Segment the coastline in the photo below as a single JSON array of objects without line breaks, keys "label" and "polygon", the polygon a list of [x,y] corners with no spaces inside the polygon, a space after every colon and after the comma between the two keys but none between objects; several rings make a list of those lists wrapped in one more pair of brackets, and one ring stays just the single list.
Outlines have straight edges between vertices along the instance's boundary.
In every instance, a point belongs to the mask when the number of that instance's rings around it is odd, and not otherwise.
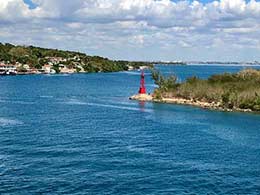
[{"label": "coastline", "polygon": [[143,101],[148,102],[163,103],[167,104],[171,104],[184,105],[197,107],[205,109],[220,111],[225,112],[242,112],[251,113],[255,112],[250,109],[245,109],[235,108],[231,109],[227,108],[224,108],[220,102],[210,102],[212,103],[200,101],[194,100],[190,100],[182,98],[176,97],[168,98],[164,98],[158,99],[154,98],[153,94],[136,94],[138,95],[134,95],[129,98],[131,100]]},{"label": "coastline", "polygon": [[[107,71],[91,72],[66,72],[54,73],[38,72],[18,72],[10,74],[1,74],[0,72],[0,77],[3,76],[3,77],[10,76],[21,76],[38,75],[68,75],[81,74],[85,74],[102,73],[112,73],[121,72],[125,70],[119,70],[117,71]],[[147,66],[143,66],[139,68],[134,68],[126,71],[139,71],[151,68]]]}]

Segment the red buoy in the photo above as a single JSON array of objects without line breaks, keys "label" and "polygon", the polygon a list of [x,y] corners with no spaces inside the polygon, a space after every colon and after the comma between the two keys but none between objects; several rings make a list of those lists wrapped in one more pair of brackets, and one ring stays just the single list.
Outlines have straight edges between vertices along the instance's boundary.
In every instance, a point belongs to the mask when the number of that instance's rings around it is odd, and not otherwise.
[{"label": "red buoy", "polygon": [[146,94],[145,81],[145,77],[144,72],[143,70],[141,74],[141,78],[140,85],[139,94]]}]

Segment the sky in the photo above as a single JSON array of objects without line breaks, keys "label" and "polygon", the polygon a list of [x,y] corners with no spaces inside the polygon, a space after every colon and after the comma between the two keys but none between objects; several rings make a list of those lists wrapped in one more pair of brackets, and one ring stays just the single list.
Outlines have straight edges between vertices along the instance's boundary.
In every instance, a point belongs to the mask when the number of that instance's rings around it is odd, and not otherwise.
[{"label": "sky", "polygon": [[42,47],[63,49],[83,52],[92,55],[99,55],[113,59],[137,60],[190,61],[260,61],[260,2],[256,0],[206,0],[200,1],[184,0],[64,0],[0,0],[0,42],[24,45],[33,45]]}]

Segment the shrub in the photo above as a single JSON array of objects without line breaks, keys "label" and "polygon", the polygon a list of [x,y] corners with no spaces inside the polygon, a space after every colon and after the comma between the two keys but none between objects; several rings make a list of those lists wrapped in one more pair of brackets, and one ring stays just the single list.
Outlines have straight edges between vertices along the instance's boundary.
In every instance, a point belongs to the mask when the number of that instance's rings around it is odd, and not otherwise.
[{"label": "shrub", "polygon": [[257,94],[260,94],[260,71],[251,69],[247,69],[242,71],[235,74],[224,73],[223,75],[212,75],[209,79],[205,80],[194,77],[188,78],[186,82],[180,83],[176,83],[176,77],[163,77],[158,71],[153,73],[153,77],[158,85],[161,92],[164,92],[159,95],[167,96],[170,94],[173,96],[180,97],[187,99],[199,100],[209,102],[220,102],[224,108],[231,108],[238,107],[244,109],[251,109],[256,111],[260,111],[260,96]]}]

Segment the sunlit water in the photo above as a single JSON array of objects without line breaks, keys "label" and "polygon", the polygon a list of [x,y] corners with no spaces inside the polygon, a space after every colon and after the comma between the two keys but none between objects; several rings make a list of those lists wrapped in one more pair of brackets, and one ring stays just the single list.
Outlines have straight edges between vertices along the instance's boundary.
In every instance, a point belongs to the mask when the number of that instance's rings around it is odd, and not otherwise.
[{"label": "sunlit water", "polygon": [[[15,194],[114,194],[260,194],[260,115],[211,111],[188,106],[142,103],[128,100],[129,96],[137,92],[139,83],[139,72],[110,73],[46,76],[42,75],[32,76],[0,77],[0,193]],[[172,67],[158,66],[165,74],[176,73],[180,82],[189,76],[196,75],[204,79],[213,73],[235,72],[244,68],[233,66],[178,66]],[[148,91],[152,91],[155,86],[148,72],[146,78]]]}]

